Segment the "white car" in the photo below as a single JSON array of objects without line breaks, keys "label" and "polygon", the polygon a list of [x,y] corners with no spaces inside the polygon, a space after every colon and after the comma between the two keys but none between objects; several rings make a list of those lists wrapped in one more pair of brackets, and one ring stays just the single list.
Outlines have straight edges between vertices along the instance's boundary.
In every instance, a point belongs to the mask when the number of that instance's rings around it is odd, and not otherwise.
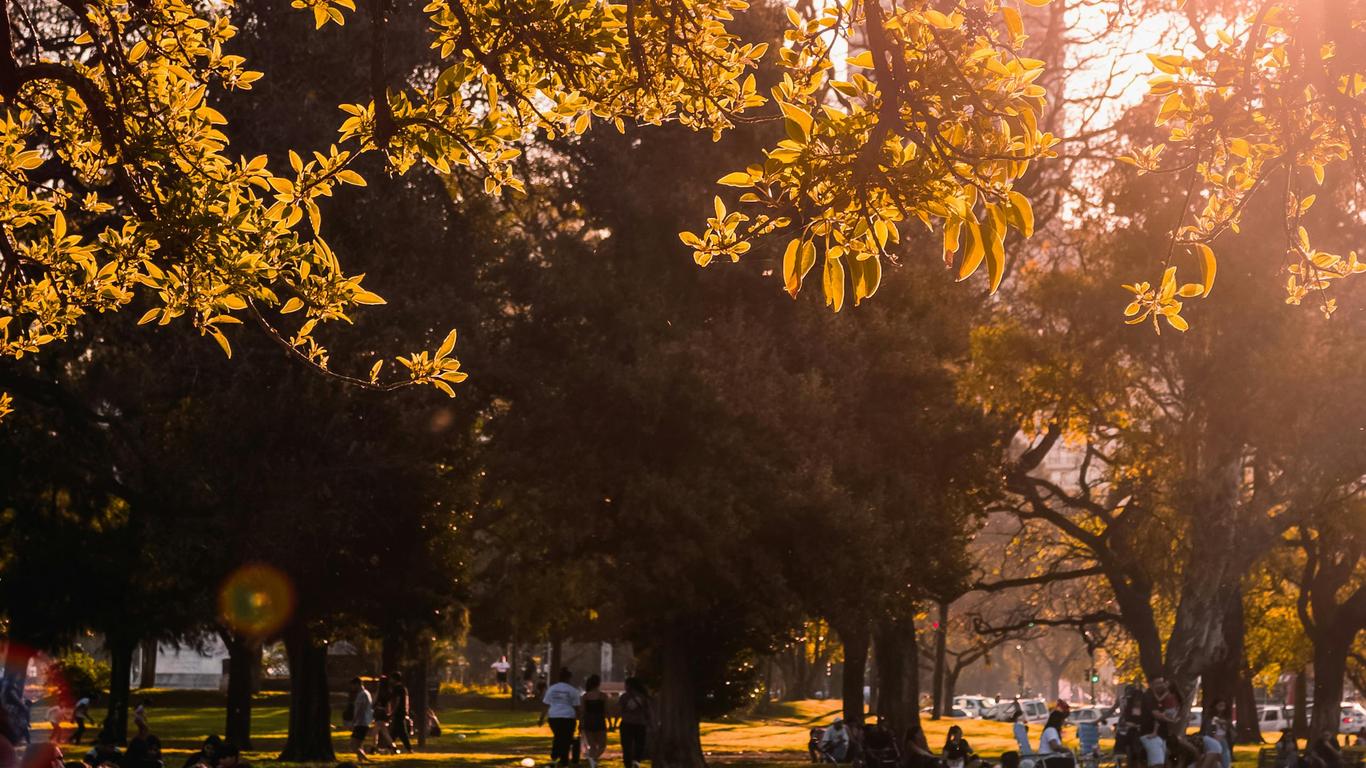
[{"label": "white car", "polygon": [[975,695],[964,695],[953,698],[953,707],[960,709],[967,713],[970,718],[982,718],[986,716],[986,712],[996,704],[995,700],[988,697]]},{"label": "white car", "polygon": [[1004,722],[1010,722],[1018,706],[1023,715],[1022,720],[1028,723],[1037,723],[1047,721],[1050,711],[1046,702],[1042,699],[1023,699],[1021,700],[1003,700],[996,708],[994,719]]},{"label": "white car", "polygon": [[1341,710],[1340,715],[1341,719],[1340,732],[1344,734],[1359,734],[1366,733],[1366,708],[1355,702],[1345,701],[1340,704]]},{"label": "white car", "polygon": [[1080,725],[1093,722],[1097,725],[1100,738],[1113,738],[1115,730],[1115,725],[1117,718],[1113,708],[1107,707],[1083,706],[1072,709],[1068,718],[1069,724]]},{"label": "white car", "polygon": [[1285,731],[1291,727],[1293,715],[1289,708],[1276,705],[1261,706],[1259,722],[1260,729],[1263,733]]}]

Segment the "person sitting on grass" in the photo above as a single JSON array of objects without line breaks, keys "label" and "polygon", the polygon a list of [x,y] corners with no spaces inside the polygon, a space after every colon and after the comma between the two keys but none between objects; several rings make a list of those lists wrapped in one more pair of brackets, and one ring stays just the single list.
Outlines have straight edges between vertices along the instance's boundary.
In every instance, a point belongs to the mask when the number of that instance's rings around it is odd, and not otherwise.
[{"label": "person sitting on grass", "polygon": [[203,742],[199,751],[190,755],[184,763],[184,768],[216,768],[218,761],[218,755],[223,743],[216,734],[210,734]]},{"label": "person sitting on grass", "polygon": [[118,767],[121,763],[121,755],[112,738],[105,732],[101,732],[91,750],[87,752],[83,759],[84,764],[92,768],[99,768],[106,765]]},{"label": "person sitting on grass", "polygon": [[849,746],[849,732],[846,728],[844,720],[840,717],[836,717],[833,721],[830,728],[826,729],[822,737],[820,748],[823,753],[831,757],[837,762],[843,762],[848,754]]},{"label": "person sitting on grass", "polygon": [[945,763],[929,749],[923,728],[916,724],[907,730],[903,745],[901,761],[901,768],[945,768]]},{"label": "person sitting on grass", "polygon": [[948,731],[942,753],[943,759],[953,766],[957,765],[963,768],[975,768],[980,761],[968,741],[964,738],[962,728],[957,725],[952,725]]},{"label": "person sitting on grass", "polygon": [[247,764],[241,760],[240,749],[234,744],[229,742],[224,745],[219,762],[218,768],[249,768]]}]

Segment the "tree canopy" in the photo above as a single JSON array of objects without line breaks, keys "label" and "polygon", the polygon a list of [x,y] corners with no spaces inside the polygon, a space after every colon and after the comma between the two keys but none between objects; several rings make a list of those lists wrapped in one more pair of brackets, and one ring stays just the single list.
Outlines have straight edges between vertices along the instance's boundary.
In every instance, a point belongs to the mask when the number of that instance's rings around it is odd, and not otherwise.
[{"label": "tree canopy", "polygon": [[[819,260],[826,304],[836,309],[872,296],[908,225],[935,229],[945,261],[961,280],[985,265],[993,292],[1004,278],[1007,235],[1035,229],[1027,176],[1070,138],[1041,128],[1046,60],[1028,57],[1030,8],[989,0],[893,5],[854,0],[790,7],[781,47],[744,39],[734,22],[745,0],[656,0],[611,4],[436,1],[423,5],[382,0],[299,0],[323,39],[348,22],[368,25],[365,71],[339,84],[335,137],[246,157],[231,145],[240,130],[222,110],[224,99],[269,77],[234,49],[238,33],[230,5],[161,0],[24,0],[0,8],[0,97],[5,105],[0,183],[0,354],[17,358],[72,335],[90,314],[135,307],[143,324],[184,319],[232,354],[227,327],[249,318],[297,358],[334,370],[317,328],[382,300],[325,237],[324,212],[341,187],[367,184],[356,163],[368,153],[382,156],[382,173],[471,171],[489,194],[525,192],[524,158],[540,143],[602,127],[673,122],[718,137],[741,122],[782,120],[786,137],[719,182],[745,190],[735,207],[717,195],[703,234],[682,233],[699,263],[740,258],[761,237],[784,233],[781,281],[794,295]],[[1119,159],[1150,172],[1184,173],[1187,192],[1155,280],[1131,282],[1130,322],[1160,318],[1183,331],[1182,300],[1210,294],[1216,273],[1215,239],[1238,224],[1255,192],[1276,187],[1285,209],[1289,302],[1316,296],[1327,313],[1336,305],[1324,292],[1332,280],[1366,270],[1354,254],[1324,251],[1301,221],[1326,177],[1363,178],[1363,104],[1366,88],[1359,1],[1189,5],[1195,55],[1152,53],[1151,93],[1163,99],[1157,120],[1169,133]],[[451,334],[433,348],[401,356],[399,375],[385,374],[386,356],[337,367],[335,375],[372,388],[425,382],[448,392],[463,379]],[[420,24],[429,53],[417,68],[399,68],[393,28]],[[765,57],[776,60],[778,79],[763,94],[753,71]]]}]

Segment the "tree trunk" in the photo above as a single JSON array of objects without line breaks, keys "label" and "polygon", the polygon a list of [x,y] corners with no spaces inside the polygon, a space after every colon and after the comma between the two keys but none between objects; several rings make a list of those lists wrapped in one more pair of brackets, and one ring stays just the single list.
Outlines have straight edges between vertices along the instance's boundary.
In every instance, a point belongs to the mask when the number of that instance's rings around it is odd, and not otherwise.
[{"label": "tree trunk", "polygon": [[1183,582],[1173,628],[1167,645],[1166,664],[1170,679],[1186,697],[1181,713],[1187,712],[1194,683],[1211,662],[1229,656],[1224,625],[1235,604],[1241,610],[1241,580],[1247,569],[1277,538],[1267,535],[1266,521],[1257,517],[1251,505],[1241,503],[1243,471],[1243,444],[1212,429],[1214,445],[1200,446],[1208,457],[1191,472],[1193,492],[1186,495],[1189,503],[1186,513],[1189,520],[1199,525],[1199,534],[1191,537],[1192,549],[1183,570]]},{"label": "tree trunk", "polygon": [[335,762],[331,733],[329,692],[326,673],[327,645],[316,642],[306,625],[301,621],[287,631],[285,641],[290,670],[290,700],[287,741],[279,759],[288,762]]},{"label": "tree trunk", "polygon": [[852,622],[851,625],[837,629],[844,651],[844,665],[842,681],[842,694],[843,716],[847,723],[860,728],[864,725],[866,708],[864,698],[865,674],[869,651],[870,635],[867,625],[861,622]]},{"label": "tree trunk", "polygon": [[1342,701],[1347,661],[1356,632],[1353,626],[1351,633],[1343,631],[1332,632],[1326,627],[1317,632],[1313,642],[1314,702],[1310,724],[1310,736],[1315,737],[1325,734],[1337,734],[1341,726],[1340,702]]},{"label": "tree trunk", "polygon": [[229,654],[225,734],[226,740],[242,749],[251,749],[251,725],[252,697],[256,687],[257,673],[261,664],[261,645],[257,642],[224,632],[223,638]]},{"label": "tree trunk", "polygon": [[1240,672],[1234,707],[1235,711],[1235,742],[1241,744],[1258,744],[1263,742],[1260,728],[1260,721],[1252,670],[1244,663]]},{"label": "tree trunk", "polygon": [[551,639],[550,664],[550,673],[549,678],[552,683],[558,681],[560,673],[564,666],[563,655],[563,638],[558,631],[552,633]]},{"label": "tree trunk", "polygon": [[966,667],[961,667],[956,664],[946,668],[944,687],[944,699],[951,705],[955,697],[957,681],[961,673]]},{"label": "tree trunk", "polygon": [[141,642],[141,667],[138,688],[143,689],[155,688],[156,684],[156,672],[158,649],[158,643],[154,638]]},{"label": "tree trunk", "polygon": [[1305,671],[1301,670],[1295,673],[1293,688],[1293,707],[1292,732],[1295,738],[1299,739],[1308,737],[1307,696],[1307,681]]},{"label": "tree trunk", "polygon": [[409,667],[406,677],[410,700],[409,708],[416,732],[416,739],[418,746],[423,747],[427,736],[426,711],[434,703],[429,700],[428,685],[430,649],[424,642],[418,652],[417,657]]},{"label": "tree trunk", "polygon": [[128,713],[131,685],[131,670],[133,656],[137,649],[137,643],[115,635],[107,636],[107,645],[110,655],[110,689],[105,729],[110,737],[118,744],[125,744],[127,740]]},{"label": "tree trunk", "polygon": [[919,725],[919,664],[916,634],[913,617],[903,619],[887,617],[878,621],[875,632],[876,655],[880,688],[878,700],[878,714],[886,719],[889,726],[900,739],[909,728]]},{"label": "tree trunk", "polygon": [[938,720],[944,715],[951,702],[946,702],[943,695],[946,654],[946,636],[948,627],[949,603],[941,600],[938,604],[938,618],[934,641],[934,654],[932,680],[932,720]]},{"label": "tree trunk", "polygon": [[387,675],[399,669],[403,658],[403,637],[394,630],[389,630],[383,633],[381,641],[381,647],[380,674]]},{"label": "tree trunk", "polygon": [[681,632],[671,632],[664,638],[661,647],[662,682],[658,698],[658,727],[653,739],[653,765],[659,768],[703,768],[705,764],[701,747],[694,671],[692,667],[687,636]]}]

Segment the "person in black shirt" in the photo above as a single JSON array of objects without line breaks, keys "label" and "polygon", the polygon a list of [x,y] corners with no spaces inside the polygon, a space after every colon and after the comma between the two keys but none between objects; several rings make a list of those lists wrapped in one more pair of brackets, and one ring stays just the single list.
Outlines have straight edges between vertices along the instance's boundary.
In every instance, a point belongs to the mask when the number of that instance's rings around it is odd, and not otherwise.
[{"label": "person in black shirt", "polygon": [[411,752],[410,734],[411,724],[409,713],[409,693],[403,682],[402,673],[396,671],[390,675],[391,684],[390,699],[390,726],[391,736],[395,739],[402,742],[404,752]]},{"label": "person in black shirt", "polygon": [[964,737],[961,727],[954,725],[949,729],[942,752],[943,759],[949,762],[950,766],[959,763],[965,768],[974,768],[979,762],[976,754]]}]

